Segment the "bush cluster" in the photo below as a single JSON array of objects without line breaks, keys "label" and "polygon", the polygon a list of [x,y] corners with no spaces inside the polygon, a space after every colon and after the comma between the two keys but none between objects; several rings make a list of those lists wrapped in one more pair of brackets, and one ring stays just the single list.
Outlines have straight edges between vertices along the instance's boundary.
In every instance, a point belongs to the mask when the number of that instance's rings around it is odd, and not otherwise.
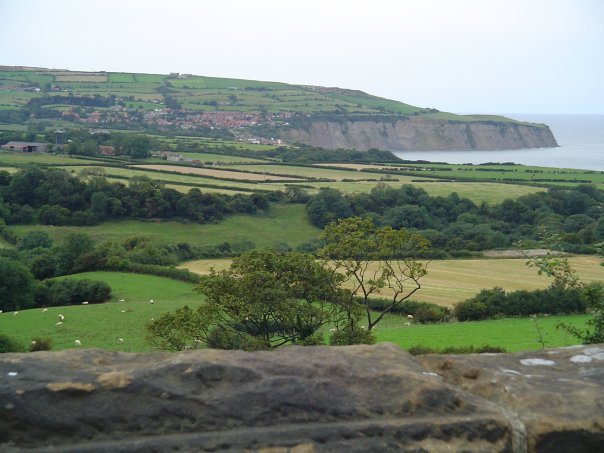
[{"label": "bush cluster", "polygon": [[41,282],[36,285],[35,297],[35,305],[39,307],[48,306],[59,306],[80,304],[86,301],[91,304],[104,302],[110,299],[111,295],[111,288],[107,283],[88,279],[76,280],[66,279],[64,280],[50,280]]},{"label": "bush cluster", "polygon": [[[391,310],[390,313],[404,315],[412,315],[414,319],[417,323],[436,323],[449,321],[451,317],[451,309],[431,303],[412,300],[406,300]],[[386,299],[372,298],[369,301],[369,307],[377,311],[380,311],[389,306],[390,301]]]},{"label": "bush cluster", "polygon": [[3,334],[0,334],[0,353],[18,352],[22,352],[23,348],[17,341]]},{"label": "bush cluster", "polygon": [[546,289],[530,291],[522,290],[506,293],[502,288],[484,289],[474,296],[456,304],[453,311],[459,321],[467,321],[482,320],[490,318],[512,316],[528,316],[536,314],[572,314],[585,313],[588,304],[583,294],[575,289],[565,289],[553,286]]}]

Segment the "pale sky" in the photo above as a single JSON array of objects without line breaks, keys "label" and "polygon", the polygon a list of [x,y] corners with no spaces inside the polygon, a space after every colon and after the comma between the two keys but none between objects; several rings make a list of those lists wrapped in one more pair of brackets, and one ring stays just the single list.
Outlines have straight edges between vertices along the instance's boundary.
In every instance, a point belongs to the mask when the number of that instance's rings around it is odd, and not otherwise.
[{"label": "pale sky", "polygon": [[461,113],[604,113],[604,0],[370,0],[366,1],[292,0],[0,0],[0,65],[18,65],[57,68],[156,73],[182,72],[199,75],[253,79],[350,88],[420,106]]}]

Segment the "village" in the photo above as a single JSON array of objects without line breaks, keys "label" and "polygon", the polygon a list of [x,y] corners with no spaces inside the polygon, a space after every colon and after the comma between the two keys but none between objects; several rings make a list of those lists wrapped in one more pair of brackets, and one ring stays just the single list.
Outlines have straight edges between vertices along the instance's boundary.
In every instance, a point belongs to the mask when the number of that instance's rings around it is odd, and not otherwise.
[{"label": "village", "polygon": [[[91,125],[110,125],[129,124],[134,125],[139,124],[145,127],[154,127],[160,130],[180,129],[184,130],[211,129],[228,129],[232,131],[239,129],[244,129],[256,126],[264,126],[277,127],[281,125],[285,126],[289,124],[286,120],[292,117],[292,112],[283,112],[275,114],[266,112],[261,113],[230,111],[213,111],[191,112],[169,109],[156,109],[143,113],[139,110],[117,105],[107,109],[97,110],[72,109],[62,112],[61,119]],[[240,141],[246,141],[254,144],[283,145],[283,140],[274,138],[250,137],[246,133],[245,138],[239,137]]]}]

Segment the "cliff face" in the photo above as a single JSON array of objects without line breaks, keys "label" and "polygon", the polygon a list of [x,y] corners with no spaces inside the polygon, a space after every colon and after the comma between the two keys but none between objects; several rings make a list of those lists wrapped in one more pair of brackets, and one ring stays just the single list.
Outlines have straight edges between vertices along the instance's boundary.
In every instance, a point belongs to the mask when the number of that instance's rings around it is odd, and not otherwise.
[{"label": "cliff face", "polygon": [[305,127],[291,127],[280,131],[281,138],[290,143],[300,143],[330,149],[343,148],[365,150],[372,148],[395,151],[408,150],[494,150],[551,147],[558,146],[556,141],[549,127],[541,125],[528,125],[516,123],[482,121],[470,122],[458,122],[416,117],[405,117],[389,121],[313,121]]}]

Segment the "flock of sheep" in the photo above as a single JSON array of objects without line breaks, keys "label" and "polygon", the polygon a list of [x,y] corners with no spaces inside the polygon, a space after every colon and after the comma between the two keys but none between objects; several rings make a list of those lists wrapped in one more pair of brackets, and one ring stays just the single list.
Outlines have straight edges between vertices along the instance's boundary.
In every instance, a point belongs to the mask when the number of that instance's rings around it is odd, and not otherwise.
[{"label": "flock of sheep", "polygon": [[[57,327],[61,327],[66,317],[62,314],[58,314],[58,322],[54,325]],[[80,339],[74,339],[74,345],[78,347],[82,347],[82,343]],[[117,340],[118,343],[123,343],[124,339],[119,337]],[[38,343],[33,339],[30,344],[34,346]],[[89,305],[89,301],[84,301],[81,305]],[[151,298],[149,301],[150,304],[154,304],[156,302]],[[19,311],[15,311],[12,316],[17,316],[19,313]],[[48,308],[43,308],[42,311],[44,313],[48,311]],[[125,299],[119,299],[118,302],[125,302]],[[126,310],[121,310],[122,314],[126,312]],[[0,310],[0,314],[2,314],[2,310]]]}]

